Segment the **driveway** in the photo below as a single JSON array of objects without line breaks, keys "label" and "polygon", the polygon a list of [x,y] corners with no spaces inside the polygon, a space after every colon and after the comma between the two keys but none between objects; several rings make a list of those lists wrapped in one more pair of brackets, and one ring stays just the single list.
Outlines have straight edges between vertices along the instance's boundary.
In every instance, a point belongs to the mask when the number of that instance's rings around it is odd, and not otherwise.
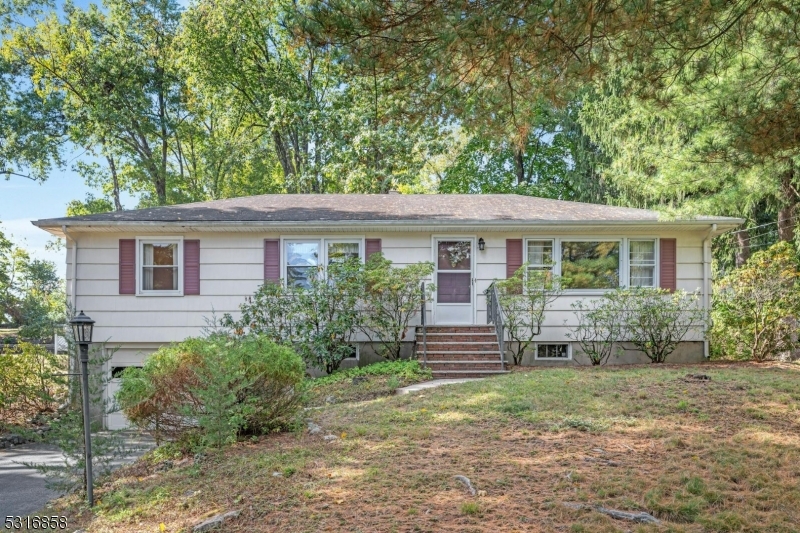
[{"label": "driveway", "polygon": [[[27,467],[21,463],[31,463],[51,465],[63,464],[64,458],[58,447],[37,443],[18,445],[13,448],[0,449],[0,517],[11,516],[24,516],[43,508],[47,502],[61,495],[57,492],[50,490],[46,487],[44,476],[34,469]],[[154,441],[137,433],[124,433],[125,447],[129,452],[124,456],[114,461],[114,468],[132,462],[146,451],[154,446]]]}]

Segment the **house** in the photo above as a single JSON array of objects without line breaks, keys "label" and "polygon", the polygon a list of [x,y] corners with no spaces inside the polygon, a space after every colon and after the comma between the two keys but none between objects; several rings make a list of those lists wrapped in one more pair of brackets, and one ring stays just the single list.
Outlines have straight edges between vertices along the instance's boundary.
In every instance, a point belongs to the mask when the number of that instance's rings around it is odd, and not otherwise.
[{"label": "house", "polygon": [[[141,365],[145,355],[163,344],[200,334],[212,314],[237,313],[238,306],[266,280],[303,284],[310,270],[325,264],[333,253],[363,258],[378,250],[397,265],[434,260],[437,291],[425,317],[430,327],[426,348],[435,355],[437,346],[462,327],[473,326],[464,346],[454,342],[439,345],[466,349],[484,339],[496,343],[492,328],[478,327],[487,324],[486,289],[494,279],[506,278],[526,261],[533,268],[550,268],[557,274],[571,270],[582,260],[602,259],[606,266],[603,275],[583,276],[556,301],[548,313],[544,329],[526,363],[549,364],[579,359],[564,334],[576,318],[569,305],[577,299],[591,297],[617,286],[642,285],[701,292],[704,307],[710,304],[710,238],[741,225],[741,219],[703,216],[690,219],[664,219],[655,211],[512,195],[390,195],[267,195],[37,221],[33,224],[67,241],[67,292],[74,310],[83,310],[96,321],[95,337],[117,347],[107,370],[114,375],[123,367]],[[683,343],[673,361],[697,361],[708,355],[701,334]],[[369,351],[365,346],[357,356],[365,363]],[[635,355],[618,362],[637,362]],[[492,361],[500,359],[495,345]],[[441,366],[452,370],[455,363]]]}]

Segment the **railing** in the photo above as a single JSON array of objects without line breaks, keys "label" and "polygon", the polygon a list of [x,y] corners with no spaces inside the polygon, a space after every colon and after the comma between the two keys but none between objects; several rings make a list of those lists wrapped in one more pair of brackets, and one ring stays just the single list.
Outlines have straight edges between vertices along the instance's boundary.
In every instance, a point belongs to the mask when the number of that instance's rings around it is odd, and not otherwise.
[{"label": "railing", "polygon": [[425,288],[425,284],[423,281],[420,288],[421,290],[421,310],[420,308],[421,316],[421,323],[423,339],[423,367],[427,369],[427,348],[426,325],[426,317],[427,297]]},{"label": "railing", "polygon": [[501,370],[505,371],[504,327],[502,310],[499,303],[499,296],[496,284],[491,284],[486,293],[487,299],[487,323],[495,325],[500,353],[501,365]]}]

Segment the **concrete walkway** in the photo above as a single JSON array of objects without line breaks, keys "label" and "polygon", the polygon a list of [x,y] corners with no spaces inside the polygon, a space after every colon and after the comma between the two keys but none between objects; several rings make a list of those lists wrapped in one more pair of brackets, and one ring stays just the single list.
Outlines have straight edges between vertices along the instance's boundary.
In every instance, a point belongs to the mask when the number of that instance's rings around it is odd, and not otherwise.
[{"label": "concrete walkway", "polygon": [[480,380],[484,378],[463,378],[459,379],[438,379],[420,383],[397,389],[395,394],[406,394],[423,390],[434,388],[445,385],[462,383]]},{"label": "concrete walkway", "polygon": [[[48,501],[61,496],[58,492],[48,489],[43,475],[34,469],[27,467],[22,463],[42,464],[55,467],[64,463],[64,457],[59,448],[41,443],[30,443],[0,450],[0,517],[13,516],[24,516],[42,509]],[[124,443],[127,453],[112,463],[113,468],[132,462],[146,451],[155,446],[154,441],[145,436],[133,432],[124,434]]]}]

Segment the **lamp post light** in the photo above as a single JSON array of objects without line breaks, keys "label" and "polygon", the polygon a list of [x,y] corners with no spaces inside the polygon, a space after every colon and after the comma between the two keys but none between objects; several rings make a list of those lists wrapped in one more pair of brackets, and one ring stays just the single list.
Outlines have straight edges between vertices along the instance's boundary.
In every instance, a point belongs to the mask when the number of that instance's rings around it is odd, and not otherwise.
[{"label": "lamp post light", "polygon": [[82,393],[82,406],[84,426],[85,450],[85,470],[88,506],[93,507],[93,486],[90,415],[89,404],[89,382],[88,375],[89,345],[92,341],[93,326],[95,322],[81,311],[70,321],[75,341],[79,347],[79,351],[81,367]]}]

